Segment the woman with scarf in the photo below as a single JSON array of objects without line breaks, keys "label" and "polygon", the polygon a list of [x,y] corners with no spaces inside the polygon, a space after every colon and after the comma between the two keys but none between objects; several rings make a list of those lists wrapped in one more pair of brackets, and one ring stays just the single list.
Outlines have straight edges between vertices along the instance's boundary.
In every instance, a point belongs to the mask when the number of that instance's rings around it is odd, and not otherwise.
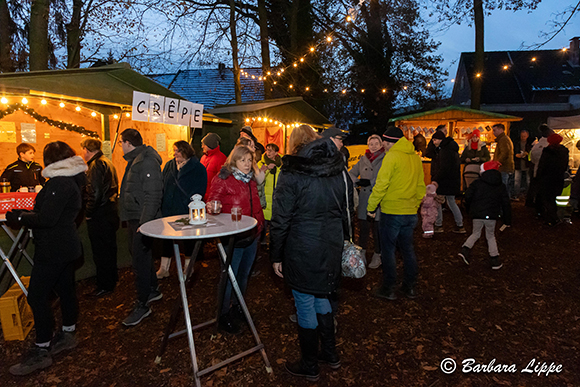
[{"label": "woman with scarf", "polygon": [[[77,346],[76,325],[78,317],[78,304],[75,287],[75,261],[81,257],[82,248],[76,221],[82,208],[81,190],[85,183],[85,173],[87,166],[80,156],[76,156],[74,150],[65,142],[57,141],[46,145],[43,151],[43,156],[45,167],[42,171],[42,176],[48,179],[42,190],[37,194],[33,211],[19,210],[9,211],[6,216],[8,222],[18,227],[23,225],[33,230],[35,243],[34,264],[31,274],[27,300],[32,310],[36,332],[36,342],[20,363],[9,368],[10,374],[22,376],[49,367],[52,363],[52,356]],[[59,298],[62,318],[62,328],[53,336],[55,323],[52,307],[52,298],[53,290]]]},{"label": "woman with scarf", "polygon": [[372,228],[374,243],[374,253],[371,261],[368,267],[374,269],[380,267],[381,261],[378,226],[379,224],[379,216],[377,215],[375,219],[367,219],[367,214],[366,210],[369,198],[376,180],[378,172],[381,167],[385,153],[380,136],[373,134],[367,140],[368,149],[366,150],[365,154],[353,167],[349,173],[356,185],[360,187],[359,198],[359,205],[357,211],[357,216],[360,222],[360,234],[358,243],[363,249],[363,254],[365,254],[368,246],[369,234]]},{"label": "woman with scarf", "polygon": [[[241,207],[242,215],[251,216],[257,220],[257,227],[253,229],[241,240],[235,245],[231,265],[242,294],[246,292],[247,284],[256,255],[258,239],[264,223],[264,217],[258,194],[256,179],[257,170],[253,151],[247,146],[241,145],[235,147],[230,154],[220,172],[212,181],[208,200],[219,200],[222,204],[222,213],[231,213],[232,207]],[[241,307],[236,300],[230,306],[232,288],[229,280],[224,296],[219,325],[220,329],[230,333],[237,333],[240,329],[239,322],[245,320]]]},{"label": "woman with scarf", "polygon": [[[464,177],[465,185],[464,189],[465,191],[472,182],[477,179],[480,172],[480,165],[491,160],[490,154],[485,142],[480,141],[480,130],[475,129],[472,133],[460,158],[461,163],[465,164],[464,173]],[[469,174],[465,175],[466,171]]]},{"label": "woman with scarf", "polygon": [[[174,154],[174,158],[166,163],[163,169],[163,173],[164,191],[161,209],[163,217],[178,215],[188,214],[189,210],[188,206],[193,195],[198,194],[203,197],[206,193],[207,179],[207,171],[197,158],[193,149],[188,142],[181,140],[174,143],[173,148]],[[161,279],[169,276],[169,270],[173,253],[173,244],[168,240],[163,243],[163,255],[159,269],[156,274],[157,278]],[[184,242],[186,256],[190,256],[193,250],[194,244],[192,240]],[[187,269],[190,259],[185,259],[184,271]]]}]

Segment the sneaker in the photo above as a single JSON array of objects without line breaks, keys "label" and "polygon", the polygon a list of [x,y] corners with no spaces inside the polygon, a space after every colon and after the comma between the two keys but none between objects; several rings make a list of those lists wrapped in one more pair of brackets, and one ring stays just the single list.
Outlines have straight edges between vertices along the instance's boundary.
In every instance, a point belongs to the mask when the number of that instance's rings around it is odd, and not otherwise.
[{"label": "sneaker", "polygon": [[123,325],[128,326],[134,326],[139,324],[144,318],[148,317],[151,313],[151,309],[147,305],[143,303],[138,301],[134,308],[126,319],[122,323]]},{"label": "sneaker", "polygon": [[72,349],[76,347],[78,343],[76,337],[76,331],[70,332],[66,332],[61,330],[57,333],[53,339],[53,342],[49,353],[53,356],[65,350]]},{"label": "sneaker", "polygon": [[374,253],[372,257],[371,261],[368,266],[368,268],[372,269],[376,269],[380,267],[382,265],[381,254],[377,253]]},{"label": "sneaker", "polygon": [[434,233],[434,231],[430,231],[428,232],[424,232],[422,235],[422,237],[428,239],[433,237]]},{"label": "sneaker", "polygon": [[382,287],[378,288],[374,295],[379,298],[387,299],[392,301],[397,299],[397,297],[394,288],[389,288]]},{"label": "sneaker", "polygon": [[455,233],[461,234],[465,234],[466,232],[465,228],[462,226],[456,226],[453,231]]},{"label": "sneaker", "polygon": [[43,348],[33,345],[33,346],[24,357],[21,362],[17,364],[10,367],[9,372],[13,375],[18,376],[22,376],[27,375],[37,370],[44,369],[52,365],[52,358],[50,354],[49,348]]},{"label": "sneaker", "polygon": [[414,286],[408,286],[404,285],[401,287],[401,291],[405,294],[406,297],[410,299],[414,299],[417,298],[417,294],[416,290]]},{"label": "sneaker", "polygon": [[500,257],[498,256],[493,256],[495,257],[490,257],[490,259],[491,265],[493,270],[497,270],[501,268],[503,265],[500,260]]},{"label": "sneaker", "polygon": [[150,294],[148,297],[146,304],[147,306],[151,303],[158,300],[162,299],[163,295],[159,290],[157,287],[156,289],[152,289]]},{"label": "sneaker", "polygon": [[113,290],[102,289],[96,288],[95,290],[85,295],[88,297],[91,298],[101,298],[113,293]]},{"label": "sneaker", "polygon": [[444,231],[443,226],[439,226],[435,225],[434,228],[434,233],[443,233]]},{"label": "sneaker", "polygon": [[470,248],[469,248],[466,246],[462,246],[462,247],[459,253],[458,252],[459,258],[460,256],[467,265],[469,265],[470,264],[469,259]]}]

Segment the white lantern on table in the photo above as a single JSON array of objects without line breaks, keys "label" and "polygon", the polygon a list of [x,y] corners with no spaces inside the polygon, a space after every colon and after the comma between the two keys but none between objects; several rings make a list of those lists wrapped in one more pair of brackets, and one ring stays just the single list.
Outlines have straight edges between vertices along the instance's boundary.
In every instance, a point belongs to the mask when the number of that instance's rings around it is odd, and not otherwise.
[{"label": "white lantern on table", "polygon": [[196,194],[191,197],[191,201],[188,206],[189,208],[189,219],[190,217],[189,223],[194,225],[205,224],[207,221],[206,205],[202,200],[202,195]]}]

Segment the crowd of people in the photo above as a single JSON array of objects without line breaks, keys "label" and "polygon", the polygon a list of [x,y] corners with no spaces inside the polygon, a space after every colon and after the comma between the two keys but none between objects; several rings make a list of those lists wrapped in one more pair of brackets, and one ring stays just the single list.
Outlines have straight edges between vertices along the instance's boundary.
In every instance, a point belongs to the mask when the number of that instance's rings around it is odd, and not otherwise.
[{"label": "crowd of people", "polygon": [[[497,143],[493,158],[478,129],[472,132],[462,153],[445,125],[438,126],[429,143],[418,133],[411,143],[397,126],[368,137],[365,155],[348,171],[349,152],[343,145],[344,132],[334,126],[319,134],[306,124],[293,129],[288,142],[288,154],[282,157],[276,144],[261,145],[248,125],[242,128],[236,145],[227,157],[220,149],[221,137],[209,132],[202,140],[203,156],[199,160],[189,142],[179,140],[173,144],[174,157],[164,165],[156,149],[144,144],[141,134],[133,128],[122,131],[119,142],[126,165],[120,186],[113,163],[103,153],[99,139],[85,139],[79,157],[67,143],[58,141],[47,144],[43,151],[44,169],[34,161],[34,148],[27,143],[17,146],[18,160],[7,167],[1,177],[10,180],[12,190],[41,186],[33,211],[13,210],[5,215],[10,226],[32,228],[36,246],[28,298],[36,326],[36,342],[20,363],[9,368],[13,375],[25,375],[50,366],[54,354],[77,347],[76,326],[79,313],[74,280],[74,262],[83,254],[77,227],[85,217],[96,270],[96,286],[88,297],[105,297],[114,291],[118,280],[116,235],[121,221],[125,222],[135,278],[136,299],[133,308],[121,324],[129,327],[138,325],[152,313],[151,304],[163,298],[158,282],[169,275],[172,253],[171,244],[164,244],[159,269],[154,270],[153,239],[140,234],[140,225],[157,218],[188,213],[189,198],[198,193],[207,201],[220,200],[224,214],[236,207],[257,220],[257,227],[236,238],[231,265],[243,295],[246,291],[260,244],[268,244],[274,273],[284,279],[293,294],[301,358],[284,366],[290,374],[315,382],[320,376],[319,363],[328,363],[333,370],[342,365],[336,348],[335,317],[338,306],[336,294],[341,277],[341,259],[344,242],[352,232],[347,219],[356,213],[359,228],[358,241],[364,257],[371,255],[369,269],[382,267],[383,281],[373,294],[385,300],[396,300],[400,293],[410,299],[417,297],[418,266],[414,246],[414,231],[421,215],[424,239],[443,233],[443,205],[448,206],[455,223],[454,233],[467,233],[458,199],[463,195],[463,206],[472,221],[472,233],[458,249],[458,256],[469,265],[471,250],[485,228],[491,269],[502,268],[495,236],[496,224],[502,222],[501,230],[511,226],[511,201],[526,196],[526,204],[551,226],[560,225],[565,214],[557,204],[567,181],[568,151],[561,143],[563,138],[544,125],[540,126],[541,138],[532,144],[528,131],[521,130],[519,143],[513,144],[501,123],[492,128]],[[220,331],[238,333],[246,319],[228,281],[218,322]],[[60,299],[62,326],[54,333],[55,322],[49,296],[54,291]],[[570,185],[570,207],[577,210],[580,184],[576,177]],[[431,183],[426,186],[421,155],[431,159]],[[397,281],[396,250],[403,259],[403,281]],[[187,267],[194,243],[184,242],[182,247]]]}]

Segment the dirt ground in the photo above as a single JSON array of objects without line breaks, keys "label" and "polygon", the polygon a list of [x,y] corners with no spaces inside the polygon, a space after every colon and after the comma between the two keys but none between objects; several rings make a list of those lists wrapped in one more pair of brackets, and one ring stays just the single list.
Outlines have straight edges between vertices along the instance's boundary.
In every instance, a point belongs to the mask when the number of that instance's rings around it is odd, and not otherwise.
[{"label": "dirt ground", "polygon": [[[576,386],[580,386],[580,362],[579,251],[580,219],[574,218],[574,224],[549,228],[533,217],[531,211],[520,203],[514,203],[514,226],[497,236],[504,268],[491,271],[484,238],[474,247],[472,265],[466,266],[456,254],[467,235],[452,234],[452,215],[446,212],[443,233],[430,240],[421,239],[418,226],[415,239],[420,271],[417,300],[408,300],[401,295],[395,302],[373,298],[373,289],[380,284],[382,270],[372,270],[361,280],[344,279],[341,288],[337,340],[343,366],[335,372],[322,365],[320,382],[310,384],[284,373],[283,362],[299,357],[296,327],[287,317],[294,312],[291,299],[281,280],[274,276],[270,267],[267,248],[261,251],[255,269],[259,272],[250,281],[246,300],[274,370],[272,378],[267,375],[261,356],[256,353],[202,378],[203,386]],[[92,279],[78,283],[81,313],[78,326],[79,346],[73,351],[56,356],[52,367],[26,377],[12,377],[7,370],[33,341],[33,332],[24,342],[0,340],[0,386],[183,386],[192,384],[192,371],[186,336],[171,340],[160,364],[154,362],[164,327],[178,295],[178,282],[175,275],[160,282],[164,298],[152,306],[154,313],[135,328],[124,328],[120,323],[127,315],[134,299],[133,275],[128,268],[120,271],[121,282],[113,295],[96,301],[81,296],[93,289]],[[214,313],[218,272],[215,250],[206,249],[205,259],[196,264],[197,277],[189,292],[193,323],[205,322]],[[210,328],[195,333],[196,347],[201,369],[252,346],[252,336],[247,329],[237,336],[217,333]],[[455,372],[446,375],[439,367],[447,357],[458,363]],[[452,367],[448,360],[443,368]],[[466,221],[468,232],[472,225]]]}]

